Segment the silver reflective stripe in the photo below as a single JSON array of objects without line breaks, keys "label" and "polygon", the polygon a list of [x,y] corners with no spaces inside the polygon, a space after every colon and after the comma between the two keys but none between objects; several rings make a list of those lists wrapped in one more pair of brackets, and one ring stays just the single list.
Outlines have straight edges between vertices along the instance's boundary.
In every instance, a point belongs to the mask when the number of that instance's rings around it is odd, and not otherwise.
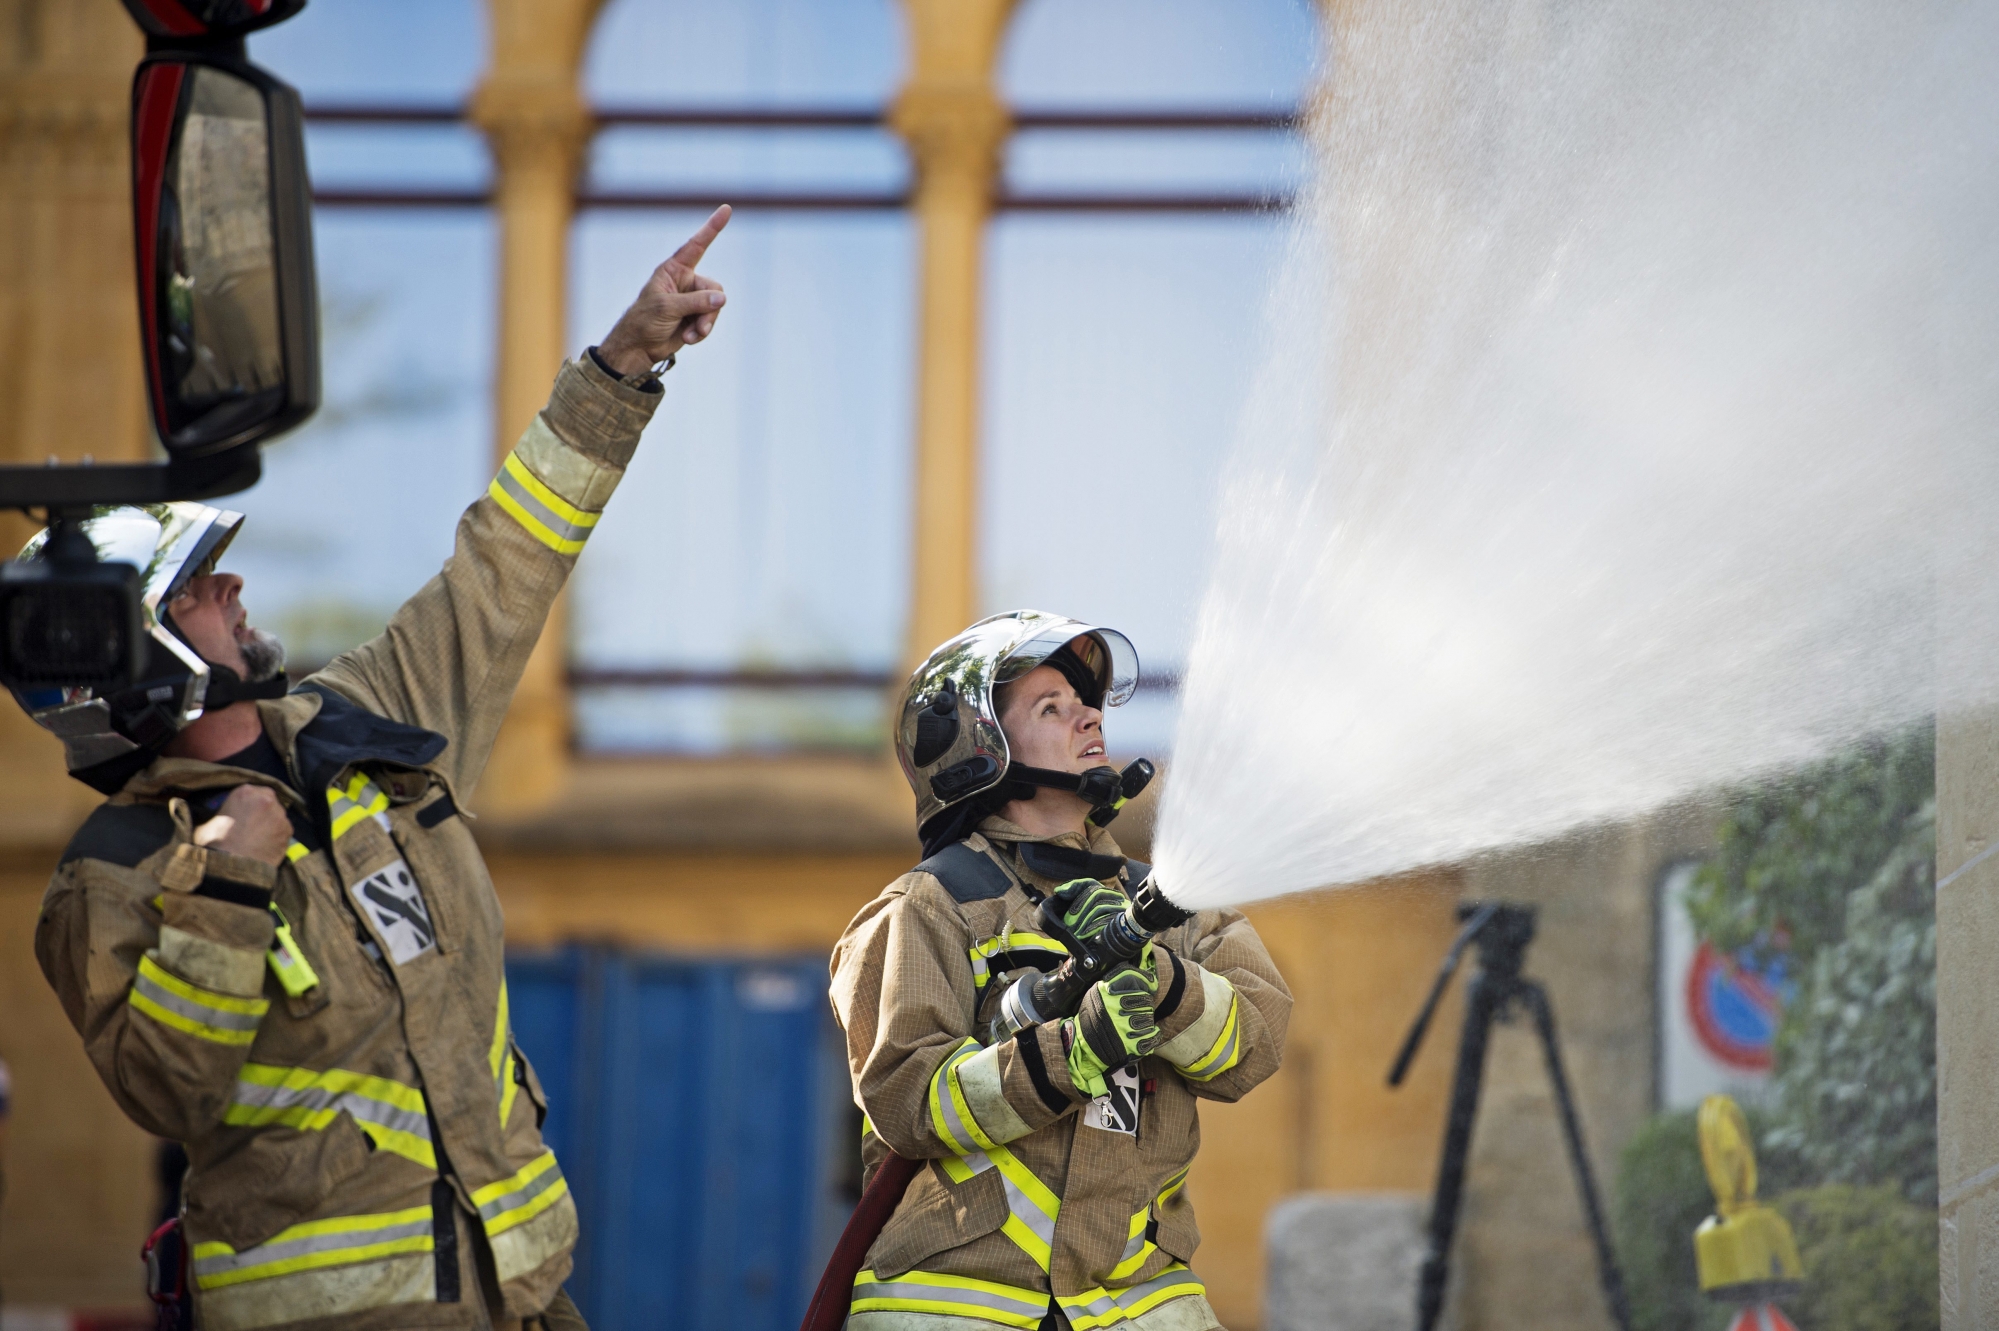
[{"label": "silver reflective stripe", "polygon": [[427,1114],[407,1110],[349,1091],[336,1091],[318,1086],[295,1089],[279,1086],[269,1086],[238,1080],[232,1103],[248,1106],[284,1109],[298,1107],[344,1110],[357,1120],[363,1120],[426,1140],[431,1140]]},{"label": "silver reflective stripe", "polygon": [[563,1176],[559,1166],[551,1161],[550,1166],[517,1190],[496,1197],[480,1206],[479,1211],[482,1221],[490,1222],[505,1213],[519,1208],[562,1180]]},{"label": "silver reflective stripe", "polygon": [[1010,1212],[1051,1249],[1057,1217],[1044,1213],[1014,1181],[1007,1170],[1001,1169],[1001,1175],[1004,1181]]},{"label": "silver reflective stripe", "polygon": [[587,541],[593,530],[593,526],[575,524],[555,513],[525,487],[504,465],[496,476],[495,483],[559,539],[578,543]]},{"label": "silver reflective stripe", "polygon": [[142,971],[135,976],[133,983],[136,991],[153,1003],[193,1022],[221,1029],[256,1033],[260,1026],[262,1015],[229,1011],[195,1002],[173,993],[150,979]]},{"label": "silver reflective stripe", "polygon": [[1176,1263],[1161,1274],[1145,1282],[1112,1292],[1111,1296],[1121,1308],[1128,1309],[1151,1294],[1178,1285],[1187,1285],[1195,1287],[1188,1292],[1204,1292],[1204,1285],[1186,1265]]},{"label": "silver reflective stripe", "polygon": [[977,1149],[978,1142],[959,1115],[951,1087],[951,1073],[956,1066],[970,1058],[978,1049],[976,1042],[969,1041],[947,1060],[933,1079],[931,1094],[944,1121],[947,1134],[951,1139],[947,1145],[969,1151]]},{"label": "silver reflective stripe", "polygon": [[1064,1311],[1073,1317],[1077,1313],[1099,1318],[1114,1314],[1119,1310],[1113,1295],[1100,1289],[1094,1292],[1095,1296],[1086,1303],[1082,1301],[1086,1296],[1074,1296],[1058,1300]]},{"label": "silver reflective stripe", "polygon": [[261,1267],[321,1253],[366,1247],[406,1238],[426,1236],[432,1234],[432,1220],[426,1218],[373,1228],[314,1234],[291,1240],[270,1243],[239,1253],[216,1254],[195,1259],[193,1266],[198,1277],[209,1278],[253,1267]]},{"label": "silver reflective stripe", "polygon": [[1232,995],[1229,1016],[1236,1019],[1229,1022],[1227,1043],[1217,1056],[1201,1065],[1200,1071],[1188,1074],[1199,1080],[1207,1080],[1227,1070],[1233,1065],[1236,1050],[1241,1038],[1242,1028],[1235,1000]]},{"label": "silver reflective stripe", "polygon": [[1120,1266],[1137,1256],[1149,1246],[1149,1241],[1146,1236],[1146,1226],[1140,1226],[1138,1232],[1131,1237],[1121,1255]]},{"label": "silver reflective stripe", "polygon": [[856,1281],[852,1297],[856,1302],[869,1299],[889,1299],[955,1303],[1021,1315],[1040,1317],[1046,1310],[1046,1296],[1012,1297],[996,1292],[959,1285],[909,1281]]}]

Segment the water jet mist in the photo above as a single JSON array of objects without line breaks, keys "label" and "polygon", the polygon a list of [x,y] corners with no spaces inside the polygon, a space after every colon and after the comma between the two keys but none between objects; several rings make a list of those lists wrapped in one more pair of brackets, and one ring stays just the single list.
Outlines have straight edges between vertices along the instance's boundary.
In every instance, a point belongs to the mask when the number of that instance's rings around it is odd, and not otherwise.
[{"label": "water jet mist", "polygon": [[1962,577],[1982,538],[1950,518],[1999,495],[1995,397],[1999,21],[1990,7],[1957,2],[1890,8],[1849,1],[1386,4],[1346,8],[1315,134],[1320,164],[1270,307],[1268,352],[1233,454],[1154,848],[1162,881],[1183,905],[1214,905],[1369,879],[1642,813],[1676,798],[1786,768],[1858,737],[1992,694],[1999,651],[1971,648],[1990,668],[1937,694],[1937,581]]}]

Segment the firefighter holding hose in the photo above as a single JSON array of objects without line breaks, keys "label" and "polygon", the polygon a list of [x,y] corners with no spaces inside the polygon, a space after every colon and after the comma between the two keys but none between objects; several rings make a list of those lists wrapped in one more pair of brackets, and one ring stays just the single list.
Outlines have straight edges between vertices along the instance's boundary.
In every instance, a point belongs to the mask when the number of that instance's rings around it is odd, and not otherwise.
[{"label": "firefighter holding hose", "polygon": [[[243,517],[193,502],[108,510],[81,525],[102,555],[142,569],[150,664],[137,686],[101,692],[61,688],[19,695],[32,717],[64,740],[70,773],[110,797],[77,831],[48,887],[36,935],[37,958],[113,1099],[142,1128],[185,1143],[190,1161],[182,1217],[194,1325],[210,1330],[582,1327],[563,1287],[579,1228],[560,1165],[540,1134],[547,1102],[510,1029],[500,906],[462,812],[547,616],[663,395],[658,375],[678,350],[710,333],[725,297],[695,266],[729,217],[722,209],[659,268],[604,342],[561,368],[548,403],[458,526],[454,555],[375,637],[288,691],[281,645],[246,622],[240,578],[214,568]],[[179,1262],[157,1261],[156,1296],[180,1299]]]},{"label": "firefighter holding hose", "polygon": [[1141,762],[1121,775],[1107,762],[1102,710],[1126,701],[1137,684],[1137,657],[1122,634],[1041,612],[1021,611],[986,619],[937,649],[909,681],[898,720],[897,753],[914,790],[925,859],[871,902],[849,926],[833,953],[832,1001],[846,1037],[872,1195],[885,1175],[923,1161],[862,1259],[844,1303],[850,1331],[965,1331],[979,1321],[1033,1331],[1129,1326],[1136,1331],[1201,1331],[1219,1325],[1189,1264],[1199,1238],[1185,1181],[1198,1143],[1197,1100],[1235,1101],[1277,1069],[1292,998],[1252,926],[1236,911],[1179,912],[1147,880],[1149,868],[1122,856],[1105,826],[1151,771]]}]

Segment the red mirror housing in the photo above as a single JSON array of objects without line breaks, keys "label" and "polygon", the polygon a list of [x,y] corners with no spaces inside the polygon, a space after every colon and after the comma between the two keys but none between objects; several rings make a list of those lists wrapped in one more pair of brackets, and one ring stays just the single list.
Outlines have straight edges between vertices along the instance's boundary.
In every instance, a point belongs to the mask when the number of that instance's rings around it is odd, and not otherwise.
[{"label": "red mirror housing", "polygon": [[318,405],[320,393],[317,309],[301,107],[295,90],[247,62],[218,52],[170,51],[147,57],[134,77],[132,129],[135,230],[144,362],[155,429],[171,457],[205,456],[261,442],[304,421]]}]

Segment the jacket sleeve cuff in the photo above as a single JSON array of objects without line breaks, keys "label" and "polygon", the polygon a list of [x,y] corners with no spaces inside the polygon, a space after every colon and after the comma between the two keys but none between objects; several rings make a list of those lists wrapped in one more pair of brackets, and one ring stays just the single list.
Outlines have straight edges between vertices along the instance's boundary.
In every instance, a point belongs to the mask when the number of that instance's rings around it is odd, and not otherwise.
[{"label": "jacket sleeve cuff", "polygon": [[260,860],[219,851],[212,848],[207,849],[205,857],[205,877],[257,889],[267,893],[274,888],[277,870],[275,866]]},{"label": "jacket sleeve cuff", "polygon": [[165,926],[191,937],[202,939],[214,944],[249,951],[261,959],[273,941],[275,926],[269,909],[255,909],[204,895],[168,892],[160,903]]},{"label": "jacket sleeve cuff", "polygon": [[639,438],[664,395],[628,385],[604,369],[588,354],[566,363],[559,374],[543,414],[552,430],[569,446],[602,465],[622,469],[635,453]]},{"label": "jacket sleeve cuff", "polygon": [[1192,1019],[1181,1023],[1179,1011],[1172,1015],[1178,1030],[1169,1035],[1162,1024],[1162,1038],[1155,1052],[1186,1075],[1198,1080],[1208,1080],[1238,1063],[1242,1047],[1237,997],[1233,985],[1224,977],[1183,958],[1178,961],[1188,971],[1187,996],[1181,1006],[1198,1003],[1198,1011]]},{"label": "jacket sleeve cuff", "polygon": [[1205,1006],[1205,990],[1201,980],[1202,968],[1166,949],[1155,947],[1155,954],[1158,960],[1159,988],[1155,1009],[1160,1045],[1166,1045],[1202,1018]]}]

